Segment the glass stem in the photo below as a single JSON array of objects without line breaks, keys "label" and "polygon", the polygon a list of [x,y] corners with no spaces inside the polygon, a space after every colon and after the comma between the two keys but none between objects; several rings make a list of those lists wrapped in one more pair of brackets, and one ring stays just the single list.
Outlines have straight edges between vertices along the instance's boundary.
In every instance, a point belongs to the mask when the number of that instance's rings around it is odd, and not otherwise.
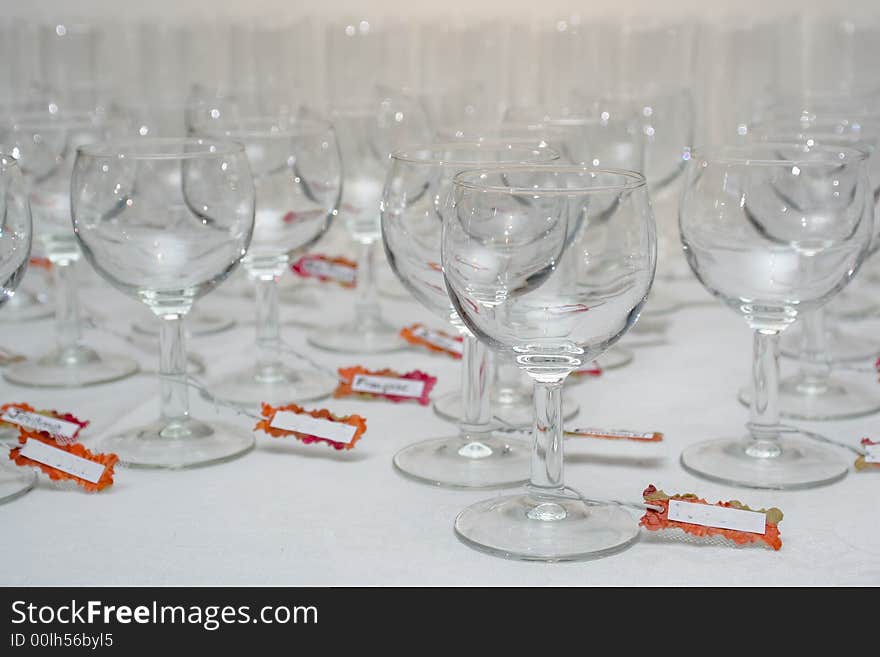
[{"label": "glass stem", "polygon": [[532,493],[547,494],[551,497],[557,497],[562,494],[564,486],[563,480],[564,468],[564,441],[562,415],[563,379],[549,381],[536,379],[534,389],[535,418],[533,447],[529,487]]},{"label": "glass stem", "polygon": [[824,308],[819,308],[813,311],[805,313],[801,318],[803,324],[798,358],[800,366],[801,384],[807,386],[807,392],[819,393],[827,388],[827,382],[831,375],[832,361],[826,344],[825,317],[826,317]]},{"label": "glass stem", "polygon": [[754,331],[752,381],[753,391],[748,428],[752,439],[746,450],[748,455],[759,458],[768,458],[777,456],[782,452],[779,443],[779,406],[778,402],[779,384],[779,332],[774,330],[758,329]]},{"label": "glass stem", "polygon": [[179,433],[184,433],[183,429],[189,417],[188,389],[186,382],[186,355],[183,314],[166,314],[161,317],[159,340],[160,360],[160,399],[161,417],[166,426],[161,432],[163,436],[174,437]]},{"label": "glass stem", "polygon": [[258,276],[254,278],[256,289],[256,326],[257,362],[256,379],[260,382],[271,383],[282,379],[280,357],[280,332],[279,309],[277,276],[268,274]]},{"label": "glass stem", "polygon": [[495,363],[494,397],[501,405],[509,405],[523,402],[522,397],[524,392],[528,392],[531,397],[531,391],[524,387],[520,377],[521,377],[520,369],[514,364],[505,359],[496,356]]},{"label": "glass stem", "polygon": [[59,355],[62,361],[71,365],[76,364],[80,359],[79,355],[81,335],[80,322],[80,309],[79,298],[74,269],[75,261],[71,259],[60,259],[52,261],[52,271],[55,299],[55,315],[56,337]]},{"label": "glass stem", "polygon": [[356,282],[356,294],[357,298],[355,307],[357,320],[363,329],[367,330],[380,322],[380,308],[378,304],[375,276],[376,240],[366,242],[360,242],[358,256]]},{"label": "glass stem", "polygon": [[492,413],[489,394],[489,386],[491,378],[493,357],[490,350],[468,333],[463,340],[462,372],[461,385],[462,417],[459,425],[461,437],[465,445],[458,451],[460,455],[471,458],[482,458],[491,454],[491,448],[481,442],[492,429]]}]

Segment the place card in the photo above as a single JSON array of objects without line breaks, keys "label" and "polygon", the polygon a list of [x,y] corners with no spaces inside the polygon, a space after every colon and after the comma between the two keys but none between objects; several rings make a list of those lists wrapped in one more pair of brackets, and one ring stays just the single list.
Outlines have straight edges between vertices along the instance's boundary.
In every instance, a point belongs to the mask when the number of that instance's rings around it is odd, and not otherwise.
[{"label": "place card", "polygon": [[308,278],[315,278],[323,282],[332,282],[346,288],[353,288],[356,284],[357,267],[356,263],[343,257],[334,257],[318,254],[306,254],[290,266],[291,270],[298,276]]},{"label": "place card", "polygon": [[429,394],[438,379],[418,370],[402,374],[390,369],[385,369],[372,371],[360,366],[338,369],[340,382],[333,394],[335,398],[352,396],[367,399],[386,399],[396,403],[410,401],[414,401],[422,405],[430,404]]},{"label": "place card", "polygon": [[736,500],[711,504],[694,494],[668,495],[650,484],[643,493],[644,502],[662,510],[648,509],[640,520],[640,525],[650,531],[680,529],[692,537],[707,539],[719,536],[740,545],[762,542],[775,550],[781,549],[782,543],[778,527],[783,518],[782,512],[777,508],[754,510]]},{"label": "place card", "polygon": [[52,410],[38,411],[28,404],[22,403],[13,403],[0,406],[0,421],[5,424],[13,425],[26,430],[41,433],[53,439],[59,444],[71,444],[77,440],[81,430],[88,426],[89,422],[80,420],[73,415]]},{"label": "place card", "polygon": [[328,444],[337,450],[351,450],[367,429],[366,419],[358,415],[338,416],[326,409],[308,410],[295,404],[276,407],[263,403],[261,417],[253,429],[260,430],[274,437],[292,436],[306,444],[321,442]]},{"label": "place card", "polygon": [[588,377],[596,377],[602,375],[603,371],[597,361],[592,361],[592,363],[577,370],[571,372],[570,376],[577,378]]},{"label": "place card", "polygon": [[857,471],[875,470],[880,471],[880,441],[874,441],[866,437],[859,441],[864,450],[864,454],[857,457],[854,466]]},{"label": "place card", "polygon": [[23,467],[36,467],[51,480],[57,482],[72,481],[89,492],[98,492],[114,484],[114,468],[119,460],[115,454],[109,453],[105,454],[92,452],[79,443],[75,443],[60,445],[42,435],[23,429],[19,439],[22,446],[13,448],[8,457],[17,465]]},{"label": "place card", "polygon": [[638,442],[658,442],[663,440],[663,433],[659,432],[638,432],[618,429],[610,430],[595,428],[572,428],[564,430],[566,435],[572,437],[587,437],[611,440],[626,440]]},{"label": "place card", "polygon": [[463,354],[463,337],[452,335],[442,331],[430,329],[419,323],[401,329],[400,335],[407,343],[425,348],[433,353],[443,353],[455,359],[461,359]]}]

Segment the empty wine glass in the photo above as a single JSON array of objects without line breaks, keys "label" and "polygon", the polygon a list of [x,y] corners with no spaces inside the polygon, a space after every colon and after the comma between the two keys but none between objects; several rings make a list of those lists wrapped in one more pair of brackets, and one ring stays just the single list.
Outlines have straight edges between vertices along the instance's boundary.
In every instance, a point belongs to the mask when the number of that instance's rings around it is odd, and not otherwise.
[{"label": "empty wine glass", "polygon": [[343,195],[340,215],[350,235],[358,244],[355,316],[336,326],[322,327],[309,335],[308,340],[313,346],[332,351],[363,353],[380,353],[402,348],[405,344],[399,336],[399,329],[382,318],[376,290],[375,273],[376,243],[381,237],[379,210],[383,185],[391,152],[405,143],[418,143],[429,139],[430,133],[423,110],[416,104],[405,100],[386,99],[381,102],[345,107],[337,107],[332,110],[332,119],[341,150],[344,176]]},{"label": "empty wine glass", "polygon": [[[29,261],[32,239],[32,225],[27,195],[17,160],[11,156],[0,153],[0,243],[0,308],[12,298],[24,275]],[[8,501],[22,495],[33,487],[36,480],[35,474],[32,470],[13,467],[4,457],[0,462],[0,503]]]},{"label": "empty wine glass", "polygon": [[244,405],[257,405],[262,402],[274,404],[317,399],[329,395],[337,385],[337,378],[320,371],[293,367],[282,361],[279,316],[278,280],[287,270],[293,257],[315,243],[326,231],[337,212],[342,188],[341,162],[334,131],[329,123],[310,119],[280,119],[276,117],[256,117],[230,121],[224,127],[210,126],[203,135],[244,143],[249,160],[256,194],[256,208],[254,234],[247,256],[241,262],[256,290],[256,364],[229,375],[211,387],[217,397]]},{"label": "empty wine glass", "polygon": [[[693,98],[689,87],[670,81],[639,85],[624,84],[591,103],[599,114],[623,114],[638,117],[645,144],[644,171],[649,186],[658,228],[658,279],[664,282],[682,278],[681,270],[687,271],[680,255],[676,224],[678,195],[677,184],[684,169],[684,156],[694,139],[694,115]],[[670,313],[680,307],[682,299],[666,285],[655,284],[647,310],[654,314]]]},{"label": "empty wine glass", "polygon": [[[645,179],[640,173],[587,167],[546,165],[539,167],[503,167],[463,172],[455,177],[450,207],[444,214],[442,261],[448,293],[464,324],[487,346],[512,356],[534,382],[535,421],[530,480],[522,493],[482,501],[463,510],[454,522],[457,535],[472,547],[509,558],[551,561],[595,558],[621,550],[638,538],[638,525],[630,514],[615,504],[589,500],[563,483],[564,439],[561,412],[561,390],[566,376],[598,357],[635,323],[651,287],[656,263],[656,235]],[[583,260],[584,266],[571,266],[571,260]],[[606,234],[593,228],[610,225]]]},{"label": "empty wine glass", "polygon": [[[192,132],[187,123],[189,104],[183,101],[164,101],[152,99],[150,101],[127,104],[111,103],[108,112],[126,126],[126,137],[177,138],[188,136]],[[185,317],[185,327],[188,334],[194,336],[210,335],[230,329],[236,324],[232,317],[199,307],[194,309]],[[158,336],[161,322],[148,311],[143,318],[132,323],[132,328],[135,332],[152,336]]]},{"label": "empty wine glass", "polygon": [[82,255],[71,227],[70,192],[70,179],[76,148],[81,145],[100,140],[118,132],[119,126],[98,113],[65,113],[56,107],[54,111],[26,114],[12,118],[0,137],[18,158],[28,187],[35,232],[51,265],[54,287],[56,330],[56,347],[49,354],[17,363],[6,369],[3,376],[10,382],[22,385],[48,387],[75,387],[118,380],[134,374],[139,367],[134,360],[125,356],[96,351],[82,344],[81,333],[79,291],[75,268]]},{"label": "empty wine glass", "polygon": [[144,427],[99,439],[96,446],[101,451],[115,452],[125,464],[144,467],[181,468],[227,460],[250,450],[254,441],[251,432],[226,424],[201,422],[189,416],[183,319],[198,298],[211,291],[233,271],[244,256],[251,239],[254,223],[254,187],[244,147],[232,142],[182,138],[171,139],[145,138],[83,146],[78,149],[71,186],[71,201],[75,233],[88,262],[113,286],[141,301],[162,320],[160,335],[160,379],[161,419]]},{"label": "empty wine glass", "polygon": [[[855,353],[866,360],[880,351],[880,342],[851,333],[832,323],[827,306],[803,313],[795,338],[794,354],[798,359],[799,371],[794,375],[781,380],[779,388],[780,415],[809,420],[828,420],[866,415],[880,410],[880,394],[874,381],[862,381],[859,376],[833,367],[840,351]],[[750,127],[750,137],[760,141],[789,141],[830,146],[852,147],[865,151],[873,199],[880,199],[880,126],[868,120],[825,119],[799,117],[795,120],[772,120],[757,122]],[[740,391],[740,400],[749,405],[751,397],[751,389]],[[875,236],[868,256],[880,248],[880,236]],[[784,338],[780,340],[782,353],[786,353],[786,342]],[[875,233],[880,226],[875,220]],[[833,350],[832,345],[845,345]],[[864,278],[860,270],[858,279]]]},{"label": "empty wine glass", "polygon": [[460,413],[454,419],[459,421],[459,433],[409,445],[395,455],[394,463],[398,470],[421,481],[452,487],[483,488],[507,485],[524,480],[529,454],[527,446],[495,432],[488,392],[492,377],[489,353],[462,324],[452,305],[443,281],[440,260],[443,203],[454,174],[491,163],[549,162],[559,157],[557,153],[537,142],[486,141],[452,142],[416,146],[393,153],[382,201],[382,237],[389,263],[401,282],[420,303],[452,324],[463,336],[462,378],[458,406]]},{"label": "empty wine glass", "polygon": [[[48,278],[38,274],[38,281],[33,281],[35,272],[31,269],[31,275],[28,280],[16,289],[16,293],[8,299],[0,316],[0,323],[32,321],[52,316],[54,311],[48,292]],[[50,112],[50,107],[57,110],[57,98],[53,91],[42,85],[30,85],[13,100],[0,101],[0,125],[7,125],[15,121],[14,117],[23,114],[35,114],[39,112]],[[12,148],[4,145],[0,148],[11,151]],[[39,254],[33,251],[32,257]]]},{"label": "empty wine glass", "polygon": [[682,453],[681,462],[691,472],[724,483],[763,488],[803,488],[832,482],[846,475],[849,465],[838,448],[823,444],[798,431],[780,425],[778,399],[779,369],[778,336],[802,314],[819,308],[844,287],[865,256],[873,232],[873,200],[867,174],[866,153],[857,149],[796,142],[767,142],[705,149],[692,154],[688,163],[680,215],[681,239],[690,267],[707,290],[742,315],[754,332],[751,413],[746,437],[716,439],[693,444]]},{"label": "empty wine glass", "polygon": [[[503,138],[521,140],[530,139],[545,143],[560,154],[559,163],[640,171],[643,167],[644,146],[637,119],[622,112],[595,114],[566,108],[537,106],[514,106],[507,109],[505,118],[501,123],[482,126],[470,125],[454,128],[448,127],[438,130],[453,139],[467,139],[481,141]],[[490,385],[492,413],[503,425],[517,427],[530,426],[534,421],[532,409],[532,385],[527,385],[517,367],[504,358],[495,358],[495,372]],[[441,417],[453,420],[461,416],[461,395],[458,390],[435,399],[434,409]],[[625,366],[633,360],[632,352],[615,344],[600,357],[600,368],[609,369]],[[563,395],[563,417],[568,420],[578,414],[579,406],[571,395]]]}]

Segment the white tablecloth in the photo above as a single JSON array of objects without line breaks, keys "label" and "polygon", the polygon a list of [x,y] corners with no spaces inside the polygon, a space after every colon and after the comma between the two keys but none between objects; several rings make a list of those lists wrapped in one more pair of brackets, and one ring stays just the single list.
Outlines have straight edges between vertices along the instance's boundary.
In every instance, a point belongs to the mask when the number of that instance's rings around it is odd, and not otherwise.
[{"label": "white tablecloth", "polygon": [[[754,548],[738,549],[662,541],[644,532],[640,542],[616,556],[589,562],[556,564],[525,563],[490,557],[458,542],[451,526],[460,509],[493,493],[441,489],[409,481],[392,470],[391,455],[408,443],[454,432],[453,426],[436,416],[430,407],[332,399],[312,405],[365,415],[370,427],[356,449],[346,452],[258,435],[256,449],[239,459],[216,466],[173,472],[118,469],[114,487],[93,495],[40,482],[35,491],[0,507],[0,585],[155,585],[244,584],[273,585],[880,585],[880,525],[877,514],[880,472],[850,473],[843,481],[824,488],[792,492],[739,489],[704,481],[685,472],[677,462],[681,448],[697,440],[743,433],[748,411],[735,400],[737,389],[749,379],[751,339],[742,320],[710,299],[695,282],[682,282],[674,288],[698,303],[669,317],[646,320],[668,322],[662,344],[636,346],[633,364],[567,388],[582,406],[578,424],[665,432],[665,442],[651,445],[569,440],[565,480],[589,496],[637,500],[645,486],[652,483],[668,492],[695,492],[712,501],[738,499],[754,507],[777,506],[784,511],[782,551]],[[0,399],[69,411],[93,422],[83,440],[142,423],[157,416],[157,381],[144,373],[117,383],[76,390],[26,389],[0,381]],[[238,313],[243,321],[232,331],[191,340],[189,347],[210,362],[207,380],[243,364],[252,352],[252,305],[217,293],[203,300],[203,306]],[[308,350],[331,366],[362,364],[370,367],[419,368],[439,377],[436,395],[458,387],[459,365],[446,357],[413,350],[376,356],[334,355]],[[353,300],[353,292],[313,286],[313,308],[283,307],[285,341],[307,350],[302,322],[325,325],[340,319]],[[0,345],[33,356],[45,351],[53,336],[51,319],[37,322],[0,325]],[[138,312],[136,306],[106,288],[86,287],[83,298],[122,331]],[[847,421],[804,424],[853,445],[864,435],[880,436],[880,415]],[[134,355],[145,369],[156,371],[156,355],[100,332],[88,331],[88,343]],[[414,303],[382,299],[389,318],[402,326],[420,320],[443,326]],[[214,417],[214,408],[192,394],[193,415]],[[658,335],[632,333],[621,344],[637,345]],[[879,336],[877,322],[848,325]],[[221,412],[246,427],[253,422]]]}]

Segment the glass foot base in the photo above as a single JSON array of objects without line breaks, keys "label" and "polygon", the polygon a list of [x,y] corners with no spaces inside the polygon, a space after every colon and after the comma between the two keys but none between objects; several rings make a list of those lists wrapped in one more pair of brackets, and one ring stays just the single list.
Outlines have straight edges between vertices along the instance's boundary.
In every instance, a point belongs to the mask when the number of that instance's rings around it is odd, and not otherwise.
[{"label": "glass foot base", "polygon": [[528,478],[531,456],[531,446],[525,442],[504,436],[490,435],[469,443],[456,436],[433,439],[411,445],[399,451],[393,458],[394,467],[403,474],[424,483],[453,488],[482,489],[508,487],[521,484]]},{"label": "glass foot base", "polygon": [[610,370],[626,366],[633,361],[634,355],[631,350],[618,346],[614,346],[609,349],[597,359],[597,362],[603,370]]},{"label": "glass foot base", "polygon": [[[827,330],[826,335],[826,350],[832,361],[848,361],[873,360],[880,356],[880,338],[876,337],[857,335],[835,327]],[[783,333],[780,343],[780,352],[786,357],[798,359],[801,342],[801,334],[799,329]]]},{"label": "glass foot base", "polygon": [[545,502],[524,493],[479,502],[467,508],[458,515],[454,525],[457,536],[470,547],[504,558],[537,561],[567,561],[592,559],[607,556],[623,550],[635,542],[639,534],[638,523],[631,514],[615,505],[589,505],[580,500],[557,498]]},{"label": "glass foot base", "polygon": [[268,381],[258,376],[252,368],[231,374],[211,386],[211,393],[219,399],[247,407],[257,407],[263,402],[275,405],[316,400],[326,397],[334,391],[338,384],[337,378],[316,370],[298,370],[283,368],[278,374],[277,379]]},{"label": "glass foot base", "polygon": [[54,309],[52,304],[40,299],[38,296],[26,291],[18,290],[12,298],[7,301],[0,316],[0,322],[5,323],[32,321],[49,317],[54,314]]},{"label": "glass foot base", "polygon": [[767,489],[798,489],[815,487],[835,482],[847,474],[849,466],[842,449],[822,444],[799,433],[785,433],[778,442],[779,453],[775,456],[752,456],[746,450],[755,443],[746,438],[710,440],[693,445],[684,450],[681,456],[681,462],[684,468],[694,474],[723,484]]},{"label": "glass foot base", "polygon": [[110,354],[98,354],[93,350],[80,346],[75,352],[54,352],[37,360],[26,360],[12,365],[4,371],[4,377],[7,381],[19,385],[37,387],[80,387],[119,380],[135,374],[139,368],[137,362],[125,356]]},{"label": "glass foot base", "polygon": [[[530,390],[499,395],[492,394],[491,405],[493,416],[505,426],[519,428],[532,426],[534,422],[534,411],[532,394]],[[433,404],[433,410],[440,417],[451,422],[459,422],[463,415],[460,390],[436,398]],[[563,416],[566,421],[578,415],[579,409],[578,403],[564,396],[563,403]]]},{"label": "glass foot base", "polygon": [[[188,335],[195,336],[210,335],[231,329],[236,323],[234,319],[211,313],[198,311],[194,311],[187,315],[184,321],[185,330]],[[160,324],[159,318],[146,318],[141,321],[132,324],[132,330],[143,335],[158,336]]]},{"label": "glass foot base", "polygon": [[321,349],[337,352],[366,354],[390,352],[404,348],[408,345],[399,336],[399,329],[380,320],[368,326],[356,320],[336,327],[321,328],[311,333],[308,337],[308,342],[312,345]]},{"label": "glass foot base", "polygon": [[[880,411],[880,387],[873,380],[866,383],[834,375],[821,385],[816,385],[799,376],[784,379],[779,385],[779,409],[782,416],[797,419],[822,421],[857,417],[871,414]],[[753,391],[748,387],[741,389],[738,396],[741,403],[749,407]]]},{"label": "glass foot base", "polygon": [[190,419],[184,423],[173,425],[160,421],[123,433],[97,440],[90,448],[96,451],[115,453],[125,465],[132,467],[180,469],[220,463],[237,457],[251,450],[254,445],[254,436],[250,431],[222,423],[205,423]]},{"label": "glass foot base", "polygon": [[13,500],[30,491],[34,486],[36,482],[36,475],[32,469],[26,468],[20,468],[3,464],[0,468],[0,504]]}]

